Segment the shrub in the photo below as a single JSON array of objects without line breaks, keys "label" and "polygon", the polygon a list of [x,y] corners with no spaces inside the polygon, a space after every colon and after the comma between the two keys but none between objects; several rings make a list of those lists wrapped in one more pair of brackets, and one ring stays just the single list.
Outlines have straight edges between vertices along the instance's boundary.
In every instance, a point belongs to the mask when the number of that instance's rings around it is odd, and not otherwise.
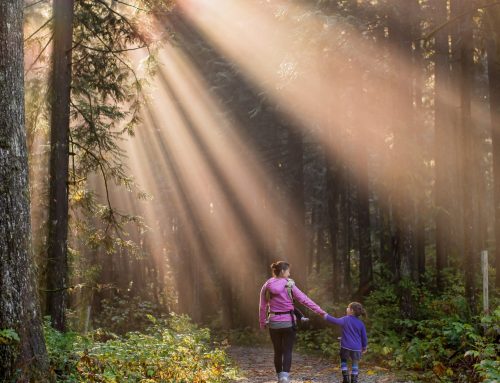
[{"label": "shrub", "polygon": [[96,328],[105,328],[110,331],[117,334],[124,334],[130,331],[140,331],[145,330],[149,323],[147,319],[147,315],[152,315],[155,317],[161,317],[165,315],[164,310],[155,303],[144,299],[138,296],[131,297],[126,294],[121,296],[117,296],[112,299],[103,299],[101,303],[102,309],[93,322]]},{"label": "shrub", "polygon": [[[498,382],[500,378],[500,309],[496,308],[491,314],[472,318],[468,312],[463,285],[456,275],[449,273],[447,283],[448,289],[438,294],[432,291],[431,286],[419,286],[406,282],[404,288],[410,292],[413,308],[410,318],[404,317],[400,309],[399,287],[379,282],[380,287],[373,291],[364,303],[369,315],[364,321],[366,325],[369,339],[369,351],[363,359],[374,360],[380,365],[388,367],[415,371],[418,376],[418,380],[450,382]],[[336,326],[298,333],[298,348],[317,351],[335,357],[338,349]],[[492,307],[499,307],[494,297],[491,303]]]},{"label": "shrub", "polygon": [[184,316],[173,315],[167,320],[160,320],[150,317],[151,324],[145,332],[130,332],[121,337],[115,336],[105,341],[99,341],[103,332],[94,332],[84,336],[73,333],[62,334],[49,328],[46,329],[47,344],[52,367],[61,382],[140,382],[218,383],[226,382],[235,377],[235,370],[231,367],[224,349],[210,346],[210,332],[206,329],[200,329]]}]

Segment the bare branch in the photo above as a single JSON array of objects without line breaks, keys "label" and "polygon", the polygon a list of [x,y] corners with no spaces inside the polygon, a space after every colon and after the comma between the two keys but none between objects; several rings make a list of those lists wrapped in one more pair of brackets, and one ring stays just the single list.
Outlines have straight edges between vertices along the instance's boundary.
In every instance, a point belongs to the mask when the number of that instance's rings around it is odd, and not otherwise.
[{"label": "bare branch", "polygon": [[25,73],[25,76],[29,73],[35,64],[39,59],[43,53],[45,51],[52,40],[54,36],[53,33],[50,38],[47,42],[46,44],[35,59],[28,69]]},{"label": "bare branch", "polygon": [[92,47],[82,44],[78,44],[76,45],[80,45],[85,48],[91,50],[100,52],[113,54],[114,53],[120,53],[124,52],[137,50],[145,48],[149,48],[149,46],[147,45],[138,46],[136,47],[123,49],[115,50],[101,49]]},{"label": "bare branch", "polygon": [[48,1],[46,0],[39,0],[37,1],[36,1],[32,3],[25,6],[24,5],[24,9],[26,9],[30,7],[34,6],[42,2]]},{"label": "bare branch", "polygon": [[[148,12],[147,10],[136,6],[125,2],[123,1],[117,0],[113,0],[116,2],[133,8],[140,11],[147,12]],[[43,1],[45,0],[41,0]]]},{"label": "bare branch", "polygon": [[29,40],[36,34],[48,25],[53,19],[53,17],[51,17],[41,26],[34,32],[28,37],[25,40],[24,38],[24,42],[27,42]]}]

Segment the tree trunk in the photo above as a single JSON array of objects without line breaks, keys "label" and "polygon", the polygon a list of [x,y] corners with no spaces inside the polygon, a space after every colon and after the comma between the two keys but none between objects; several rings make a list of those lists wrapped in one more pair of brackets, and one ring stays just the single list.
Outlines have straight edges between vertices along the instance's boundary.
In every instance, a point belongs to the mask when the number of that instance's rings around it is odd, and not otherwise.
[{"label": "tree trunk", "polygon": [[339,217],[340,222],[339,237],[340,270],[340,282],[341,298],[346,300],[350,296],[351,290],[351,262],[350,255],[353,241],[352,218],[352,210],[351,195],[352,191],[351,178],[347,174],[348,170],[345,168],[343,169],[344,175],[341,180],[344,180],[341,190],[339,209]]},{"label": "tree trunk", "polygon": [[[452,136],[450,126],[451,113],[448,99],[450,92],[449,36],[446,29],[436,34],[435,63],[435,149],[436,173],[435,177],[436,231],[436,281],[438,290],[442,292],[443,286],[442,270],[447,266],[450,248],[449,243],[451,237],[450,224],[450,214],[451,208],[448,195],[450,190],[449,173],[451,166],[449,149]],[[437,16],[436,25],[440,25],[448,19],[447,12],[447,0],[436,0],[435,12]]]},{"label": "tree trunk", "polygon": [[327,187],[328,209],[330,235],[332,268],[332,302],[339,302],[342,291],[340,286],[341,274],[339,248],[339,207],[340,183],[338,175],[337,165],[329,164],[327,172]]},{"label": "tree trunk", "polygon": [[412,21],[412,38],[414,47],[412,61],[413,92],[414,102],[413,118],[414,125],[412,130],[415,137],[414,141],[418,147],[414,162],[415,166],[414,172],[417,176],[414,181],[415,209],[415,256],[412,262],[412,279],[422,283],[425,270],[425,218],[427,213],[425,205],[426,195],[425,191],[426,187],[425,176],[426,171],[425,162],[427,155],[425,137],[425,111],[422,100],[425,86],[424,72],[426,63],[424,59],[424,48],[421,40],[422,36],[422,20],[425,19],[420,2],[416,1],[411,3],[412,7],[410,11],[413,16]]},{"label": "tree trunk", "polygon": [[412,55],[412,38],[409,20],[409,10],[405,8],[405,4],[396,1],[389,17],[389,42],[392,50],[390,59],[392,71],[390,75],[393,85],[393,95],[392,106],[395,112],[393,124],[394,134],[394,179],[393,183],[394,191],[395,242],[396,270],[396,280],[403,282],[400,289],[401,311],[404,317],[411,317],[413,309],[413,304],[411,300],[411,292],[407,283],[415,274],[412,269],[415,252],[414,232],[415,228],[415,211],[413,199],[414,188],[414,181],[410,174],[415,168],[414,154],[412,150],[414,137],[412,130],[414,124],[412,83],[410,79],[413,72],[410,59]]},{"label": "tree trunk", "polygon": [[461,103],[460,114],[460,135],[462,158],[463,196],[464,238],[463,244],[464,254],[463,264],[464,266],[465,288],[465,293],[471,315],[474,315],[476,311],[476,304],[475,277],[476,265],[479,261],[477,256],[478,251],[475,247],[475,240],[477,233],[474,214],[474,170],[472,167],[474,156],[473,152],[474,148],[474,138],[471,114],[471,84],[473,76],[473,46],[472,23],[472,4],[467,0],[457,0],[458,11],[461,13],[468,13],[460,20],[460,66],[461,70],[460,83],[460,99]]},{"label": "tree trunk", "polygon": [[488,42],[488,68],[490,112],[492,135],[493,165],[494,191],[495,237],[495,254],[496,276],[495,286],[500,290],[500,7],[492,7],[487,10],[489,32],[490,38]]},{"label": "tree trunk", "polygon": [[65,311],[67,304],[67,283],[68,271],[67,248],[68,226],[68,161],[71,78],[72,37],[73,23],[73,8],[74,0],[54,0],[53,6],[54,30],[51,111],[51,131],[50,176],[48,238],[47,281],[47,312],[50,316],[53,327],[61,331],[65,331]]},{"label": "tree trunk", "polygon": [[294,127],[289,127],[288,148],[288,157],[290,186],[289,195],[290,206],[289,209],[290,213],[288,218],[286,239],[287,247],[286,254],[290,257],[292,268],[292,274],[298,285],[301,289],[306,290],[307,275],[308,273],[307,266],[305,224],[304,187],[303,162],[303,142],[302,133],[294,129]]},{"label": "tree trunk", "polygon": [[[365,296],[370,292],[373,281],[372,250],[371,241],[370,210],[369,191],[370,186],[368,174],[368,156],[367,143],[363,141],[361,134],[361,128],[356,133],[356,137],[356,172],[358,180],[357,195],[357,207],[359,247],[359,284],[358,295]],[[360,90],[358,99],[364,101],[362,92]]]},{"label": "tree trunk", "polygon": [[39,306],[32,259],[29,189],[28,180],[28,159],[24,121],[24,105],[23,0],[7,0],[0,2],[0,67],[0,209],[2,216],[0,227],[0,329],[11,329],[19,335],[19,342],[14,340],[8,344],[0,344],[0,382],[15,382],[44,381],[48,371],[48,360],[42,330]]},{"label": "tree trunk", "polygon": [[383,277],[388,280],[393,279],[396,274],[396,262],[394,256],[394,248],[393,243],[394,241],[392,224],[391,205],[389,196],[385,194],[381,194],[379,197],[379,229],[380,251],[380,258],[383,265]]}]

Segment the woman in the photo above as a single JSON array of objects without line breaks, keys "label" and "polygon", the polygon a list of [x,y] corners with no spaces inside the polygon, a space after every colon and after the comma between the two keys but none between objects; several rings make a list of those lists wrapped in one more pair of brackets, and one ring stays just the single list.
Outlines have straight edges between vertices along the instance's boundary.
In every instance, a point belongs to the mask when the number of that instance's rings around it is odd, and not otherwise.
[{"label": "woman", "polygon": [[291,367],[293,345],[295,341],[295,323],[297,319],[294,313],[293,298],[319,315],[323,316],[327,313],[295,286],[293,280],[289,279],[290,273],[290,266],[287,262],[279,261],[271,265],[273,277],[266,281],[263,286],[260,293],[260,316],[259,318],[261,330],[268,326],[274,349],[274,363],[279,383],[290,383],[289,375]]}]

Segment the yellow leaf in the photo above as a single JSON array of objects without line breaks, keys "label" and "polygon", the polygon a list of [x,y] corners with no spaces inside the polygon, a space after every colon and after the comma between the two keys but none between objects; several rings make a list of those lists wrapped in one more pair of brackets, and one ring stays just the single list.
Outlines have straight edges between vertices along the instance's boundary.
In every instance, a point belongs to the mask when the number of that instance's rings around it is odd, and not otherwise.
[{"label": "yellow leaf", "polygon": [[367,370],[366,374],[369,375],[375,375],[375,371],[371,370]]},{"label": "yellow leaf", "polygon": [[434,373],[438,376],[442,376],[446,371],[446,367],[440,362],[436,362],[433,368]]}]

